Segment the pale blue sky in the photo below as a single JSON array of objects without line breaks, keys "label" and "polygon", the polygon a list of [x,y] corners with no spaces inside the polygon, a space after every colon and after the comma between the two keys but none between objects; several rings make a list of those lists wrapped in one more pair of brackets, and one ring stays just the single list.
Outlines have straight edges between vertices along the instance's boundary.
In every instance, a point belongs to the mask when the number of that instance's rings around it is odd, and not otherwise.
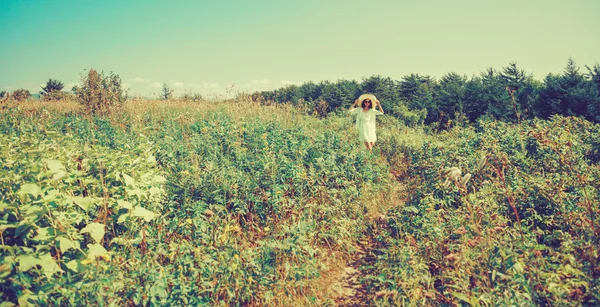
[{"label": "pale blue sky", "polygon": [[491,67],[499,69],[513,61],[540,81],[549,73],[560,73],[570,56],[585,70],[584,66],[600,62],[600,0],[456,0],[387,1],[315,0],[291,1],[244,0],[204,1],[66,1],[0,0],[0,90],[28,89],[34,93],[50,78],[62,80],[69,88],[78,82],[85,69],[93,68],[119,74],[132,93],[147,95],[160,92],[157,86],[166,81],[179,95],[186,92],[223,93],[228,85],[234,83],[239,91],[274,89],[286,84],[325,80],[352,79],[359,80],[370,75],[381,75],[399,79],[406,74],[417,73],[439,77],[451,71],[470,76]]}]

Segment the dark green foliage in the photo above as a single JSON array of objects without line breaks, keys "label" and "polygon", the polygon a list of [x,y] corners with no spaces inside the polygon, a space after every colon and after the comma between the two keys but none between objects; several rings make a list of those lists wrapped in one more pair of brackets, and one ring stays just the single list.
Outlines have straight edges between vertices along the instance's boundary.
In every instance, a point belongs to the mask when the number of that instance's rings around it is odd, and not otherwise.
[{"label": "dark green foliage", "polygon": [[322,117],[339,109],[345,109],[362,93],[375,94],[389,113],[398,118],[405,117],[406,111],[415,112],[426,110],[425,124],[435,123],[436,127],[445,126],[449,123],[465,118],[472,122],[483,116],[491,117],[503,121],[518,122],[536,117],[548,118],[552,115],[581,116],[596,122],[600,122],[600,65],[596,64],[591,68],[587,66],[588,74],[582,74],[573,60],[569,59],[563,73],[559,75],[549,74],[542,83],[512,62],[499,71],[489,68],[479,75],[470,78],[451,72],[441,77],[438,81],[432,77],[415,74],[406,75],[399,81],[377,75],[365,78],[360,83],[353,80],[340,80],[336,82],[324,81],[317,84],[311,81],[298,86],[294,85],[272,91],[257,92],[252,95],[253,100],[258,101],[291,102],[295,104],[302,102],[301,106],[308,106],[307,110]]},{"label": "dark green foliage", "polygon": [[94,69],[90,69],[87,75],[82,78],[82,85],[76,89],[78,101],[82,104],[89,113],[104,115],[110,113],[112,108],[118,106],[126,100],[126,96],[122,88],[122,82],[120,78],[117,74],[111,73],[105,76],[104,73],[99,73]]},{"label": "dark green foliage", "polygon": [[17,89],[12,93],[11,97],[13,100],[20,101],[26,100],[30,98],[31,98],[31,92],[30,94],[29,90],[23,89]]},{"label": "dark green foliage", "polygon": [[47,101],[50,100],[60,100],[64,98],[64,94],[62,91],[63,87],[64,89],[64,84],[58,80],[50,79],[49,79],[44,87],[42,87],[42,91],[40,93],[42,99]]},{"label": "dark green foliage", "polygon": [[573,60],[570,58],[562,74],[558,75],[549,74],[546,78],[544,84],[545,86],[541,89],[535,110],[540,117],[547,118],[555,114],[565,115],[582,116],[590,120],[597,120],[598,114],[598,107],[600,99],[597,82],[598,76],[591,69],[587,79],[584,74],[579,72],[579,69]]}]

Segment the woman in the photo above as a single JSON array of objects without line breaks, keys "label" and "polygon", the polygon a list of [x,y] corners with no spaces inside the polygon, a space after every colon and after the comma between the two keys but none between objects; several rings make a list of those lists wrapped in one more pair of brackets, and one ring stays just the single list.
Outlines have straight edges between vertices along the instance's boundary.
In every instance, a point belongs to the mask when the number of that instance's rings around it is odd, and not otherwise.
[{"label": "woman", "polygon": [[[362,94],[353,104],[348,111],[351,114],[356,115],[356,127],[359,132],[359,140],[364,143],[366,148],[371,151],[377,139],[376,132],[376,116],[384,114],[381,104],[373,94]],[[379,106],[380,111],[373,108],[375,106]],[[360,104],[360,108],[356,107]]]}]

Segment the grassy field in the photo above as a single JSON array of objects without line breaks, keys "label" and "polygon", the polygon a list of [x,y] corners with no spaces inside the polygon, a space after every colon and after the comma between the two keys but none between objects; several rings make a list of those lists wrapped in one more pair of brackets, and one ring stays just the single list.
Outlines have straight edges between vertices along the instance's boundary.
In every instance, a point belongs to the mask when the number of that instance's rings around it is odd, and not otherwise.
[{"label": "grassy field", "polygon": [[435,132],[426,127],[408,127],[393,117],[383,115],[378,124],[379,141],[371,154],[358,143],[352,117],[337,113],[320,120],[288,105],[264,105],[238,101],[204,102],[130,100],[107,117],[87,116],[75,102],[5,104],[0,111],[0,230],[2,234],[0,304],[131,306],[135,305],[278,306],[316,306],[355,305],[390,306],[597,306],[600,302],[599,218],[600,212],[600,126],[579,119],[558,117],[513,125],[491,120]]}]

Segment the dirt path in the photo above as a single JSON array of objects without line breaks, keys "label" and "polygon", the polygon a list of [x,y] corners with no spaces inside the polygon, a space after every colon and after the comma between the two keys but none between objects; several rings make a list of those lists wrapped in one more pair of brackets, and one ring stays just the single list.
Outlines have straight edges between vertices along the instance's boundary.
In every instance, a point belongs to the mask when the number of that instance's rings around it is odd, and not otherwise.
[{"label": "dirt path", "polygon": [[359,245],[359,251],[349,260],[345,266],[339,269],[336,279],[332,286],[338,289],[338,295],[335,301],[337,306],[353,307],[356,306],[371,306],[376,295],[373,290],[369,288],[369,281],[366,277],[373,275],[372,268],[377,260],[377,255],[382,253],[381,249],[386,248],[374,238],[380,231],[384,231],[388,226],[385,214],[389,208],[402,205],[405,201],[403,198],[406,193],[404,184],[399,182],[392,192],[387,194],[385,203],[377,202],[371,205],[367,205],[366,220],[367,224]]}]

